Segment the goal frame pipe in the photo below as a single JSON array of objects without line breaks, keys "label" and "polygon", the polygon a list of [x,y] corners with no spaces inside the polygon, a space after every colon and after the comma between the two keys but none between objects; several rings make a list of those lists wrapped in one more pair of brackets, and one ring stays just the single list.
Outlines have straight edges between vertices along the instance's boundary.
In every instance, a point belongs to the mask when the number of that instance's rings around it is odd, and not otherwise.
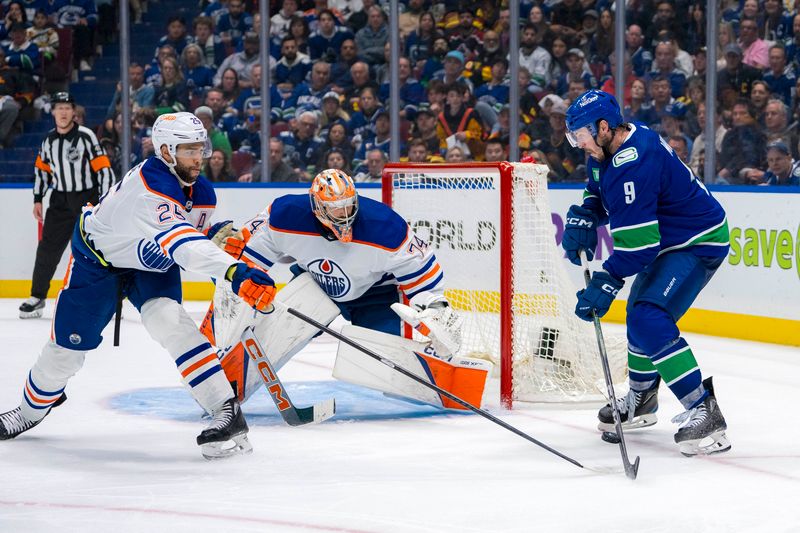
[{"label": "goal frame pipe", "polygon": [[[496,169],[500,177],[500,241],[499,245],[500,257],[500,371],[500,397],[502,406],[510,410],[513,406],[513,324],[514,317],[513,308],[513,247],[512,243],[513,231],[513,162],[471,162],[447,164],[451,168],[477,169],[484,168]],[[436,170],[441,171],[443,165],[428,163],[393,163],[387,165],[382,176],[382,203],[393,208],[393,188],[392,175],[396,172],[405,170],[412,171]]]}]

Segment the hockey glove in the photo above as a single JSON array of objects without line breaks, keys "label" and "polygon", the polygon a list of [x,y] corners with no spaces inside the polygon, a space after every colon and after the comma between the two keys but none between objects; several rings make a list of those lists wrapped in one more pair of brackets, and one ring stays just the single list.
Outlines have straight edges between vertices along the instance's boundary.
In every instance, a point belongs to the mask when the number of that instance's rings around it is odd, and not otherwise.
[{"label": "hockey glove", "polygon": [[234,229],[232,221],[223,221],[213,225],[208,229],[207,236],[212,242],[224,251],[235,258],[240,259],[243,253],[249,233],[246,229],[238,230]]},{"label": "hockey glove", "polygon": [[231,282],[232,290],[249,305],[258,311],[263,312],[268,312],[276,292],[274,282],[266,272],[258,268],[251,267],[244,263],[237,263],[229,268],[226,278]]},{"label": "hockey glove", "polygon": [[391,307],[401,319],[413,326],[418,332],[429,339],[437,357],[446,359],[459,351],[462,341],[461,329],[463,320],[449,305],[445,298],[426,292],[413,296],[409,306],[395,302]]},{"label": "hockey glove", "polygon": [[574,265],[581,266],[580,251],[585,250],[587,256],[587,260],[590,261],[594,258],[594,253],[598,243],[597,228],[599,221],[595,213],[588,209],[581,206],[573,205],[570,208],[566,216],[566,220],[562,243],[562,246],[566,252],[567,257]]},{"label": "hockey glove", "polygon": [[206,232],[206,236],[216,245],[222,249],[224,240],[230,236],[234,235],[236,231],[233,226],[233,221],[229,220],[218,222],[209,227]]},{"label": "hockey glove", "polygon": [[618,279],[604,271],[595,271],[587,288],[577,292],[578,301],[576,306],[575,313],[578,317],[586,321],[593,321],[593,316],[592,311],[594,311],[599,318],[605,315],[609,309],[611,304],[624,285],[624,281]]}]

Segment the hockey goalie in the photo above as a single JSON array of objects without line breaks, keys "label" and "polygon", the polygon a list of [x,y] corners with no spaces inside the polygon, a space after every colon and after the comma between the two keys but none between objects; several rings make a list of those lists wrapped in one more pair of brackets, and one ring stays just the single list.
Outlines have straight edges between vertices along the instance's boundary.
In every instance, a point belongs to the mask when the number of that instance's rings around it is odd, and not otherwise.
[{"label": "hockey goalie", "polygon": [[[237,231],[230,220],[214,224],[208,234],[210,239],[232,256],[267,270],[277,263],[289,263],[295,276],[276,296],[274,309],[268,313],[253,313],[224,281],[218,283],[213,301],[200,329],[220,350],[221,364],[229,381],[235,385],[240,401],[245,401],[264,382],[240,343],[241,332],[252,326],[274,369],[279,370],[320,331],[286,312],[290,307],[327,326],[340,314],[349,322],[342,334],[479,408],[492,365],[488,361],[457,356],[461,341],[461,319],[444,297],[442,269],[429,245],[417,237],[405,221],[389,207],[368,198],[359,198],[351,177],[339,170],[325,170],[315,177],[307,194],[281,196]],[[339,347],[333,373],[336,378],[384,392],[389,395],[445,408],[463,408],[372,358],[342,343]],[[417,331],[419,340],[412,340],[412,330]]]}]

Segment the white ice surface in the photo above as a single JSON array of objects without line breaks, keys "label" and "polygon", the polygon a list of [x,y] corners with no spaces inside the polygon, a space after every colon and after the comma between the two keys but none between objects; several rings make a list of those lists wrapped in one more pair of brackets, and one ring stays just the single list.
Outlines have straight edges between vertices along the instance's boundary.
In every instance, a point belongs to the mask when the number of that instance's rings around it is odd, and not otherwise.
[{"label": "white ice surface", "polygon": [[[204,425],[199,409],[182,389],[174,363],[146,334],[134,309],[126,307],[120,348],[111,347],[112,327],[107,328],[104,345],[88,356],[84,368],[68,383],[69,400],[36,428],[14,440],[0,442],[0,531],[25,533],[63,531],[100,532],[188,531],[529,532],[800,532],[800,434],[796,407],[800,391],[800,349],[687,334],[706,376],[713,373],[718,398],[728,423],[732,452],[705,458],[683,458],[671,440],[675,427],[668,420],[682,409],[666,388],[662,388],[658,425],[627,437],[630,454],[642,456],[639,478],[632,482],[620,473],[619,447],[602,442],[595,428],[596,408],[531,407],[510,413],[491,407],[492,413],[587,466],[616,470],[604,475],[580,469],[476,415],[443,415],[395,402],[382,416],[369,416],[389,401],[330,380],[335,343],[323,335],[280,372],[283,382],[302,394],[306,383],[316,384],[294,400],[301,405],[334,394],[343,416],[313,427],[293,428],[281,424],[266,396],[253,398],[244,408],[251,425],[250,439],[255,449],[251,455],[214,463],[203,460],[193,439]],[[18,405],[25,376],[49,333],[50,321],[16,319],[18,301],[0,300],[0,329],[4,345],[0,359],[0,412]],[[205,306],[191,302],[186,305],[199,322]],[[44,316],[52,316],[51,300]]]}]

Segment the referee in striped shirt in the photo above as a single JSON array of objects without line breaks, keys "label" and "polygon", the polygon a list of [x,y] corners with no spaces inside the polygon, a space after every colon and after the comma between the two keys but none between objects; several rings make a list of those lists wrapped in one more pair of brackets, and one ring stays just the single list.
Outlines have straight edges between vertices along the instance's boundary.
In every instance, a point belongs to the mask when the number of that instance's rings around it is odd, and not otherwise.
[{"label": "referee in striped shirt", "polygon": [[[45,138],[35,162],[34,197],[33,215],[40,222],[44,221],[41,239],[38,245],[32,279],[31,297],[20,305],[20,318],[36,318],[41,317],[50,283],[71,236],[82,207],[88,202],[96,204],[101,196],[106,193],[114,180],[114,176],[109,159],[93,131],[75,123],[75,100],[68,92],[59,92],[54,95],[51,102],[56,127]],[[50,186],[53,187],[47,212],[44,218],[42,200]]]}]

